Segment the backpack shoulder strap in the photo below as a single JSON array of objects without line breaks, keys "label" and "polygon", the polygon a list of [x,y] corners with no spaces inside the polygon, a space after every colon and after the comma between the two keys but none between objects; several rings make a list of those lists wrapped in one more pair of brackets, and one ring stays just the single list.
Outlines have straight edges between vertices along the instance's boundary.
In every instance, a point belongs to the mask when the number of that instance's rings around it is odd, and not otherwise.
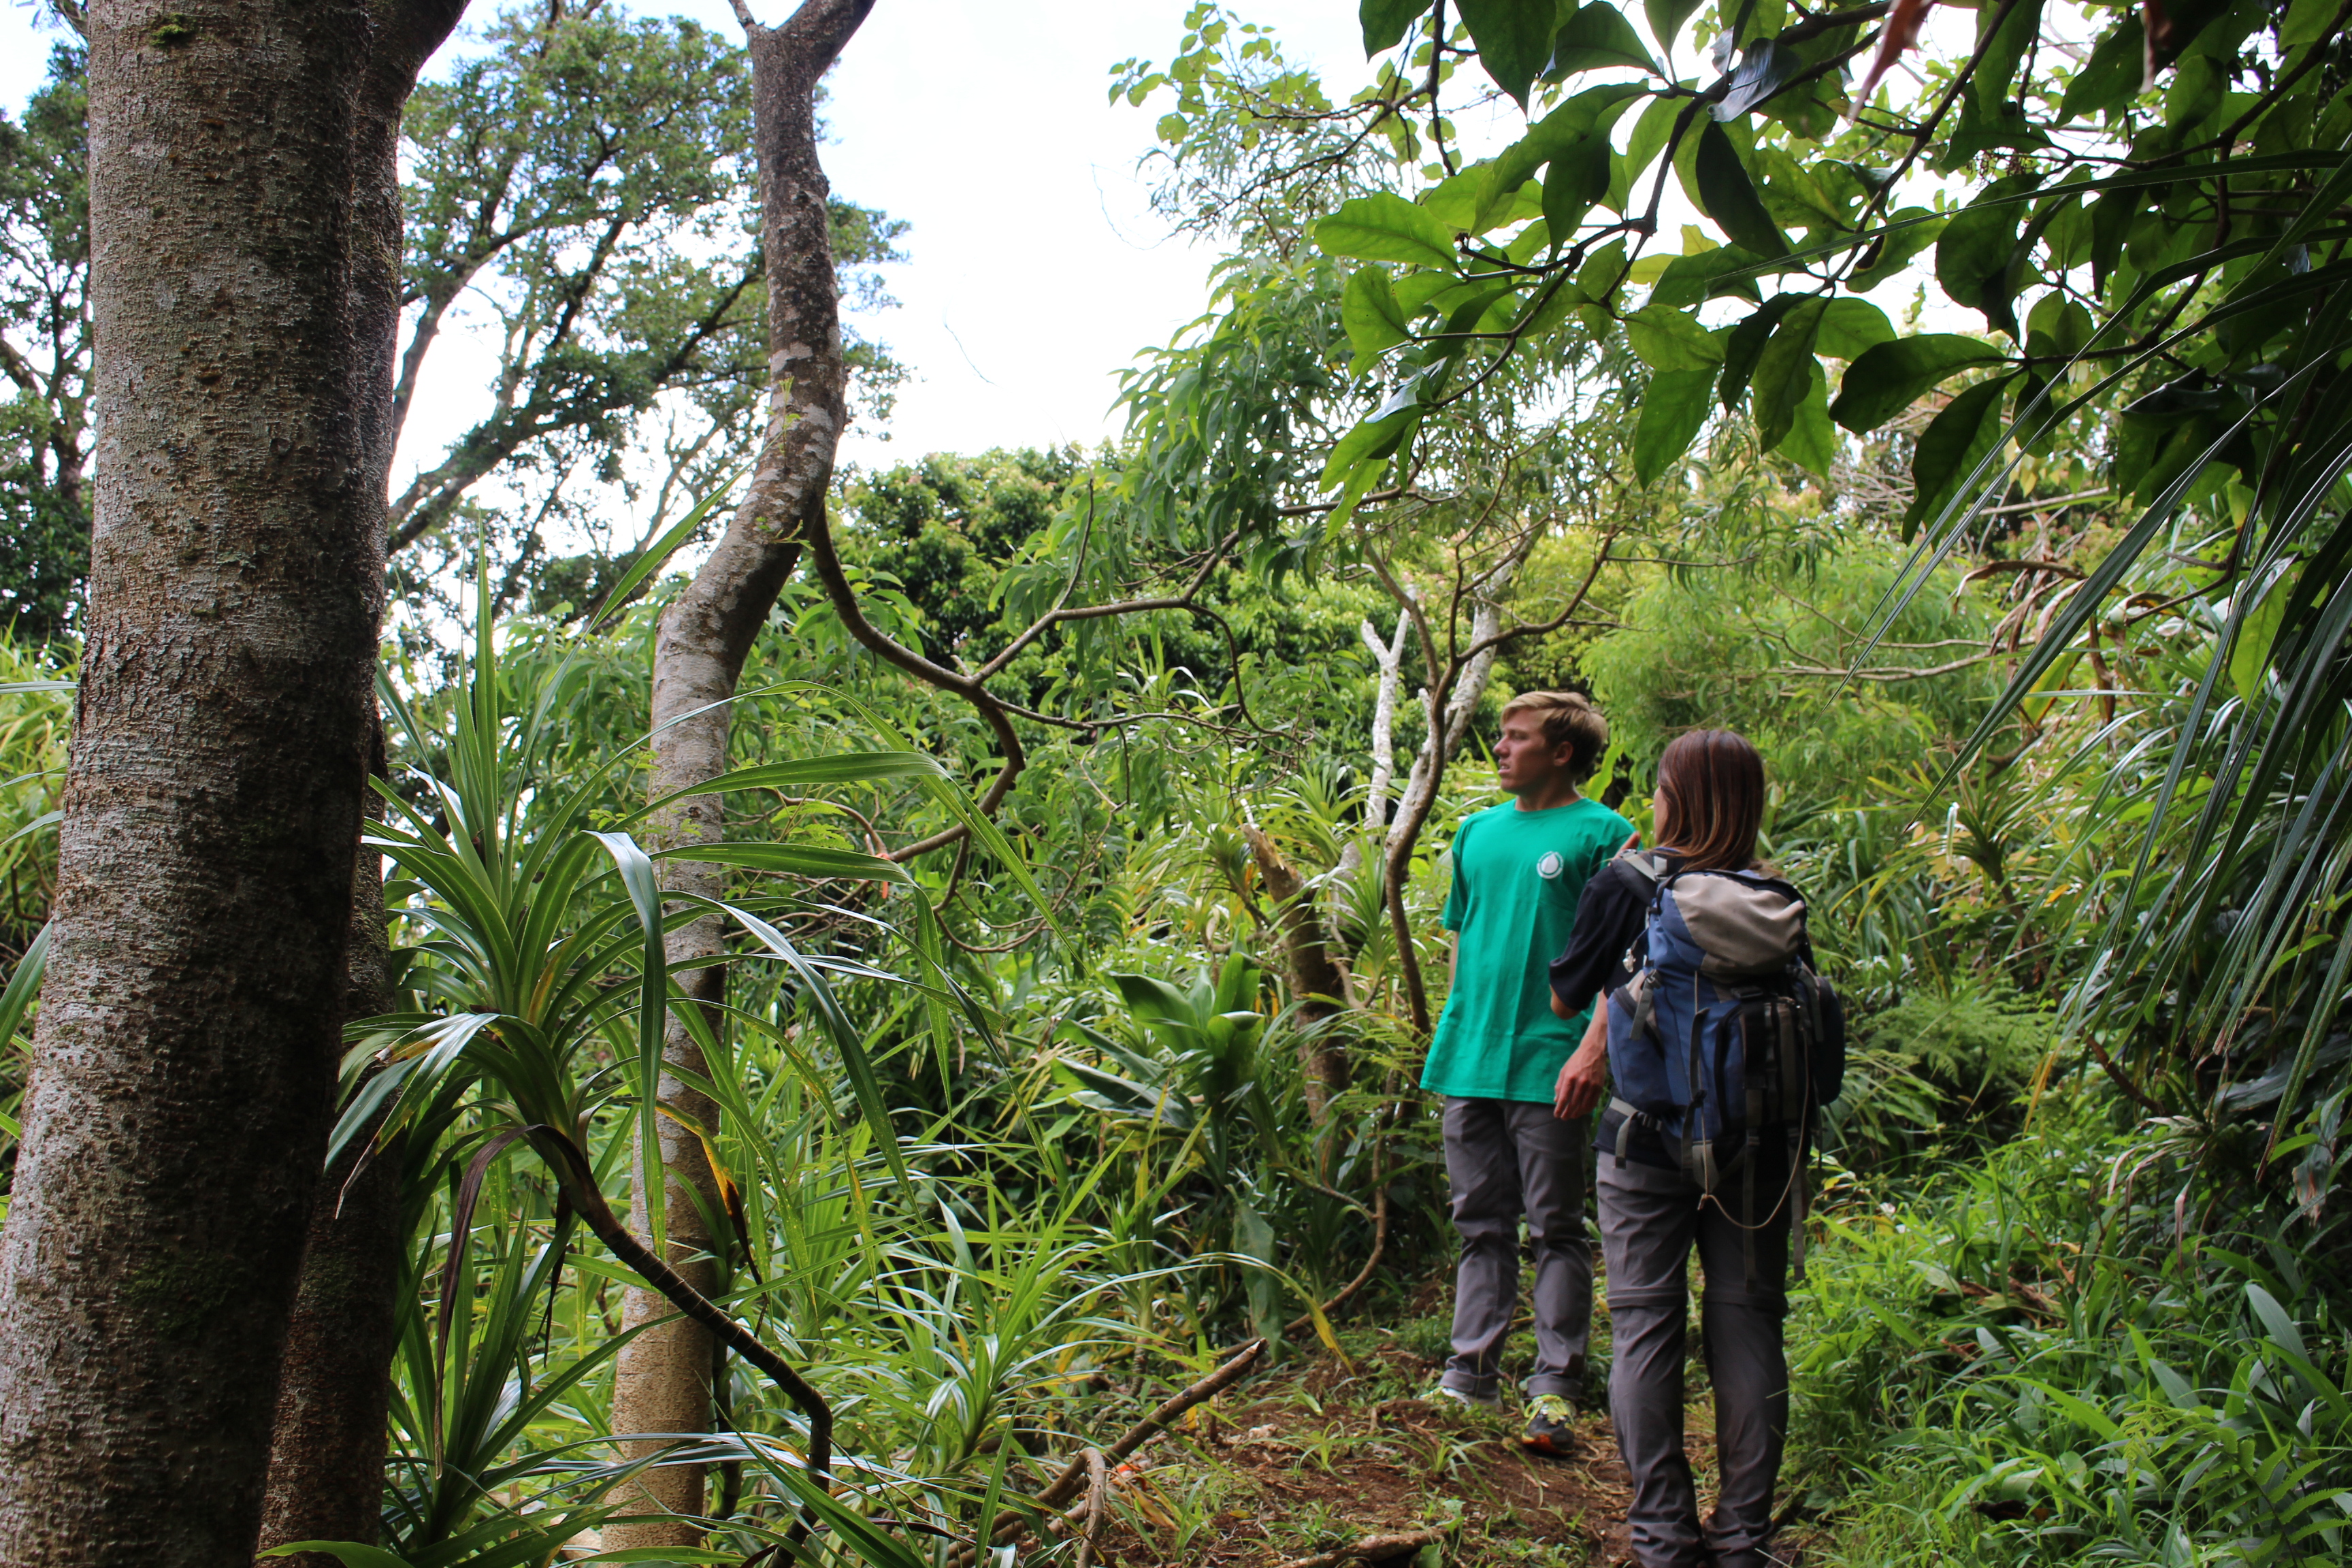
[{"label": "backpack shoulder strap", "polygon": [[1654,860],[1636,847],[1620,849],[1608,864],[1623,866],[1654,887],[1668,874],[1662,857]]}]

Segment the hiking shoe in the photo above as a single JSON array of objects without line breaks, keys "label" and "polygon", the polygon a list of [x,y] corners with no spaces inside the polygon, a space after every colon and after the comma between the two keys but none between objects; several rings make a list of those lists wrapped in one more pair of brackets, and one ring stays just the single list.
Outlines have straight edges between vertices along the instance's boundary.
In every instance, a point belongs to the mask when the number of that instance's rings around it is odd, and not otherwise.
[{"label": "hiking shoe", "polygon": [[1529,1405],[1529,1422],[1522,1436],[1523,1446],[1531,1451],[1557,1458],[1569,1458],[1575,1443],[1571,1427],[1573,1410],[1568,1400],[1559,1394],[1546,1394],[1536,1397]]},{"label": "hiking shoe", "polygon": [[1428,1402],[1433,1404],[1452,1403],[1467,1408],[1491,1413],[1499,1410],[1501,1404],[1499,1394],[1493,1394],[1481,1397],[1457,1388],[1441,1384],[1428,1394]]}]

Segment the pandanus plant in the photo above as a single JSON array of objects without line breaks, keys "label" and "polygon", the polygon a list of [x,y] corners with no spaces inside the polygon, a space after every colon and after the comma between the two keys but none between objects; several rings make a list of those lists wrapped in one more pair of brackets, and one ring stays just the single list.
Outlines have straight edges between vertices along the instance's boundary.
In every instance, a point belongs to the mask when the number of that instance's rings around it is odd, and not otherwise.
[{"label": "pandanus plant", "polygon": [[[970,819],[963,795],[931,757],[906,749],[812,756],[740,770],[670,797],[617,810],[611,775],[629,753],[625,748],[582,778],[542,777],[549,739],[587,669],[580,660],[562,665],[521,703],[511,700],[489,625],[479,627],[446,735],[387,680],[381,699],[410,756],[439,761],[414,797],[382,783],[388,816],[367,841],[393,864],[395,914],[425,930],[404,977],[415,1007],[354,1024],[344,1071],[349,1092],[329,1159],[362,1137],[381,1146],[406,1128],[436,1140],[451,1126],[462,1097],[479,1141],[456,1190],[436,1337],[446,1350],[474,1208],[491,1163],[520,1145],[544,1161],[557,1189],[556,1255],[575,1215],[628,1268],[777,1384],[805,1419],[809,1487],[771,1466],[805,1505],[790,1538],[801,1540],[817,1519],[854,1535],[871,1528],[830,1500],[833,1415],[824,1398],[794,1368],[664,1262],[662,1182],[638,1191],[651,1247],[629,1232],[605,1198],[589,1146],[592,1121],[633,1089],[646,1148],[657,1147],[656,1088],[667,1018],[693,1032],[713,1067],[713,1080],[697,1083],[724,1108],[746,1103],[703,1007],[685,1003],[665,963],[664,930],[716,910],[790,972],[803,1006],[842,1059],[856,1100],[896,1173],[905,1175],[873,1063],[826,981],[829,973],[889,982],[898,978],[856,959],[802,950],[779,926],[806,901],[778,893],[721,900],[664,894],[656,862],[689,858],[801,878],[910,885],[907,872],[882,858],[806,842],[743,841],[646,851],[629,827],[682,795],[769,788],[798,795],[831,784],[911,780]],[[719,1169],[731,1218],[742,1223],[739,1194]],[[982,843],[1002,842],[981,823]]]}]

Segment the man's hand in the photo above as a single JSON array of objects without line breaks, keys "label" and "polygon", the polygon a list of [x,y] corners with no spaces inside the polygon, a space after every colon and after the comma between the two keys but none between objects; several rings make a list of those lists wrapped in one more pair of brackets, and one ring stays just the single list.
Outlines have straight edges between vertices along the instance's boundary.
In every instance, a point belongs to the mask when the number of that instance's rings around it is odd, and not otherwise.
[{"label": "man's hand", "polygon": [[1607,997],[1597,1000],[1590,1025],[1580,1044],[1562,1068],[1555,1089],[1555,1115],[1561,1120],[1576,1121],[1589,1115],[1604,1095],[1608,1082],[1607,1039]]}]

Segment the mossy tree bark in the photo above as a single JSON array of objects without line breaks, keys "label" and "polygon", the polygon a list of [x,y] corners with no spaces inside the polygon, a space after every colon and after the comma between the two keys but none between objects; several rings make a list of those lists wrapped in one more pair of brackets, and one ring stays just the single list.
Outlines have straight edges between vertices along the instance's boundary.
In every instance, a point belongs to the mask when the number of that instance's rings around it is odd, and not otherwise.
[{"label": "mossy tree bark", "polygon": [[[732,699],[745,661],[782,586],[799,563],[811,515],[824,507],[847,403],[825,178],[816,152],[815,96],[822,78],[872,8],[873,0],[806,0],[782,26],[762,26],[738,3],[751,57],[763,248],[769,288],[770,418],[751,481],[726,532],[688,586],[663,613],[656,631],[652,718],[656,731],[650,788],[659,797],[727,772]],[[613,1424],[615,1433],[693,1433],[711,1426],[714,1343],[707,1329],[678,1316],[661,1293],[640,1285],[625,1295],[624,1328],[660,1320],[625,1346],[616,1368]],[[667,1261],[706,1296],[718,1295],[729,1237],[716,1180],[695,1128],[715,1128],[719,1108],[680,1078],[663,1074],[657,1094],[675,1114],[662,1118],[658,1150],[636,1149],[636,1191],[663,1181]],[[700,1542],[705,1467],[677,1464],[644,1471],[628,1506],[672,1515],[607,1527],[607,1549],[678,1547]],[[722,922],[712,915],[680,927],[668,937],[667,955],[687,996],[715,1010],[725,987]],[[704,795],[664,811],[652,826],[663,847],[723,837],[723,799]],[[666,886],[676,891],[717,898],[725,885],[719,867],[667,861]],[[665,1045],[666,1061],[697,1074],[705,1067],[693,1037],[673,1019]],[[631,1215],[632,1232],[652,1246],[642,1203]],[[625,1447],[636,1454],[665,1446],[652,1439]]]},{"label": "mossy tree bark", "polygon": [[409,79],[457,17],[447,0],[320,0],[293,7],[246,0],[100,0],[88,12],[96,447],[88,637],[64,804],[51,953],[34,1046],[37,1066],[0,1261],[0,1562],[152,1567],[249,1564],[257,1538],[288,1319],[332,1105],[383,578],[384,501],[373,422],[389,394],[388,359],[366,291],[385,267],[364,212],[391,163],[369,154],[371,117],[399,112],[370,83]]}]

